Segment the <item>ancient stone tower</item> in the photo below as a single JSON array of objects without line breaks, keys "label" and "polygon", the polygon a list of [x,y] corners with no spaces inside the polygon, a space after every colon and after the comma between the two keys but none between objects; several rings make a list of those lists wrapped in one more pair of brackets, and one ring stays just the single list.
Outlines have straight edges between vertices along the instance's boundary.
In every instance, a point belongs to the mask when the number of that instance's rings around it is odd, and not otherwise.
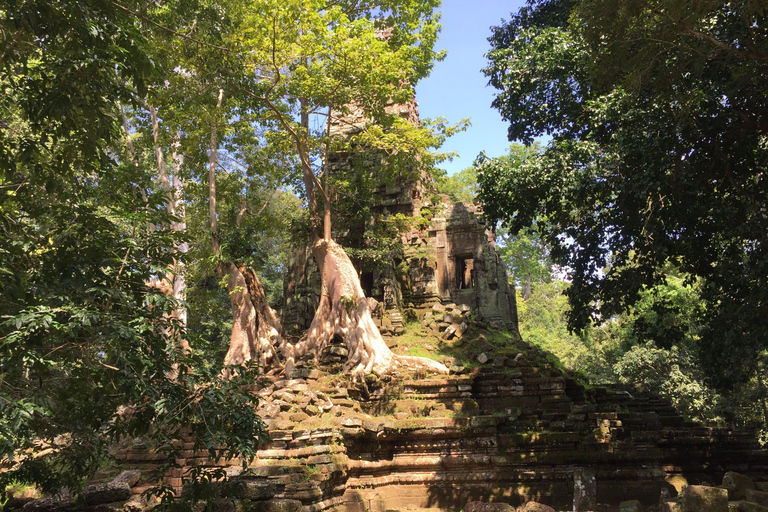
[{"label": "ancient stone tower", "polygon": [[[517,331],[517,319],[514,287],[508,284],[506,269],[495,246],[494,237],[482,220],[482,209],[478,204],[450,203],[447,197],[430,192],[430,183],[423,179],[397,179],[376,189],[373,212],[383,218],[398,214],[413,218],[412,227],[398,235],[403,246],[402,254],[376,266],[354,261],[366,296],[378,301],[374,312],[383,334],[397,334],[402,331],[404,313],[420,318],[436,304],[451,304],[470,309],[474,317],[495,326]],[[316,266],[308,249],[299,249],[294,256],[286,282],[283,326],[297,332],[308,328],[319,300],[320,281]],[[347,136],[360,130],[366,121],[361,110],[353,106],[347,115],[330,118],[329,134]],[[416,100],[403,104],[391,104],[386,111],[401,116],[415,124],[420,123]],[[327,163],[328,172],[338,172],[346,166],[359,165],[360,159],[346,154],[331,154]],[[450,322],[436,321],[428,325],[436,334],[449,328]],[[360,229],[364,229],[368,219],[361,219]],[[338,233],[343,242],[344,233]]]}]

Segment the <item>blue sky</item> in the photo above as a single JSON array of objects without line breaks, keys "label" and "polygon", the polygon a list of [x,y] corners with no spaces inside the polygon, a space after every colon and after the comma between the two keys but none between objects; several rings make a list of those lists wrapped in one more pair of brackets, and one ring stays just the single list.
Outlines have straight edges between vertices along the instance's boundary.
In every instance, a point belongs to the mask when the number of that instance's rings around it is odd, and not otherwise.
[{"label": "blue sky", "polygon": [[497,110],[491,108],[495,90],[487,85],[487,78],[480,72],[487,62],[484,55],[490,48],[487,38],[491,35],[490,27],[499,25],[502,19],[510,19],[510,12],[516,12],[524,4],[524,0],[443,0],[441,21],[443,26],[436,48],[448,50],[448,55],[445,60],[436,64],[430,76],[417,85],[416,92],[421,118],[445,117],[452,124],[463,118],[471,118],[472,126],[465,131],[447,140],[441,151],[456,151],[460,157],[440,165],[451,174],[470,166],[477,155],[484,150],[489,157],[504,155],[509,145],[506,135],[507,127]]}]

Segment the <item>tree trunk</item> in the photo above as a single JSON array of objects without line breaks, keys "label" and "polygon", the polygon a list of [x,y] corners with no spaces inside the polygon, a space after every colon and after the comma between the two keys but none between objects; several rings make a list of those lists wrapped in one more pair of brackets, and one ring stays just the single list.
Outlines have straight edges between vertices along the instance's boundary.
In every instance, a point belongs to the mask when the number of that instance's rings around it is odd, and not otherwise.
[{"label": "tree trunk", "polygon": [[282,329],[279,318],[267,302],[262,286],[254,271],[242,267],[238,268],[232,262],[220,265],[219,272],[227,278],[227,283],[234,322],[230,340],[230,346],[225,358],[225,365],[238,365],[255,359],[262,368],[279,365],[276,354],[282,340],[281,335]]},{"label": "tree trunk", "polygon": [[[184,182],[179,175],[183,164],[183,155],[179,154],[177,150],[179,144],[177,136],[172,157],[175,165],[173,179],[174,205],[174,211],[180,221],[172,221],[171,226],[172,230],[178,232],[186,232],[185,207],[183,201],[183,196]],[[184,263],[177,258],[174,258],[174,282],[173,295],[176,300],[182,303],[186,298],[186,292],[187,288],[184,273]],[[183,329],[186,329],[187,323],[187,309],[178,307],[179,321]],[[183,254],[188,253],[188,242],[184,241],[179,243],[176,249],[178,253]]]},{"label": "tree trunk", "polygon": [[531,294],[531,275],[525,275],[524,277],[523,294],[523,298],[524,300],[528,300],[530,298]]},{"label": "tree trunk", "polygon": [[[166,210],[170,216],[175,216],[177,212],[177,205],[181,205],[181,181],[178,177],[182,163],[182,157],[174,151],[173,156],[174,166],[174,185],[180,188],[172,190],[165,163],[164,154],[159,141],[160,131],[157,110],[154,106],[149,105],[155,151],[161,185],[166,195]],[[182,331],[186,330],[187,320],[187,309],[180,305],[185,298],[186,286],[183,274],[183,267],[178,258],[174,256],[174,264],[169,270],[168,278],[172,284],[172,292],[170,293],[179,305],[173,312],[172,317],[178,321]],[[184,220],[181,222],[171,222],[167,227],[178,233],[186,229],[186,224]],[[189,351],[190,347],[187,340],[180,336],[180,344],[185,351]],[[184,242],[177,246],[175,253],[186,252],[188,245]],[[183,206],[181,206],[181,216],[184,216]]]},{"label": "tree trunk", "polygon": [[[268,304],[261,283],[254,272],[243,267],[239,268],[231,262],[219,263],[218,272],[222,277],[226,276],[233,318],[233,327],[230,339],[230,346],[225,358],[225,364],[238,365],[255,359],[263,369],[272,366],[279,366],[276,356],[276,347],[282,343],[282,329],[279,318]],[[215,257],[220,260],[221,256],[216,207],[216,181],[215,177],[217,144],[217,127],[215,119],[212,124],[209,157],[209,220],[211,231],[212,250]],[[218,89],[217,110],[221,108],[223,99],[223,89]]]},{"label": "tree trunk", "polygon": [[286,373],[293,368],[294,360],[310,350],[319,355],[336,335],[344,340],[349,351],[345,371],[358,380],[371,373],[379,375],[400,369],[423,369],[438,373],[448,373],[447,368],[441,363],[425,358],[394,355],[384,341],[372,318],[369,306],[352,263],[342,248],[332,240],[318,239],[313,246],[313,254],[321,268],[322,284],[320,303],[305,340],[295,347],[289,347],[286,351]]}]

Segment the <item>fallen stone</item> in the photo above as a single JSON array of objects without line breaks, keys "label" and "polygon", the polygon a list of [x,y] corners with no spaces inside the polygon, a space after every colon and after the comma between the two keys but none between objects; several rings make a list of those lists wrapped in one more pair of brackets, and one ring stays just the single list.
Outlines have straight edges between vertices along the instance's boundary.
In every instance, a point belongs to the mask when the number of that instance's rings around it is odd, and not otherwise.
[{"label": "fallen stone", "polygon": [[299,423],[308,419],[309,415],[303,412],[297,412],[290,414],[289,418],[290,420],[291,421],[295,423]]},{"label": "fallen stone", "polygon": [[480,364],[484,364],[488,362],[489,359],[486,353],[481,353],[476,359]]},{"label": "fallen stone", "polygon": [[533,501],[528,501],[524,506],[518,507],[516,512],[557,512],[553,508],[543,504]]},{"label": "fallen stone", "polygon": [[446,308],[441,304],[439,303],[437,303],[432,306],[432,311],[435,313],[441,313],[445,312]]},{"label": "fallen stone", "polygon": [[624,501],[619,504],[619,512],[642,512],[641,503],[637,500],[630,500],[628,501]]},{"label": "fallen stone", "polygon": [[147,508],[148,508],[148,504],[146,502],[139,499],[132,499],[123,504],[122,512],[141,512]]},{"label": "fallen stone", "polygon": [[659,512],[681,512],[681,507],[676,498],[670,500],[664,501],[660,503]]},{"label": "fallen stone", "polygon": [[348,427],[360,427],[364,424],[360,418],[355,418],[349,417],[351,418],[347,418],[343,423],[343,426]]},{"label": "fallen stone", "polygon": [[130,499],[131,495],[130,485],[124,481],[122,482],[113,482],[88,485],[83,491],[82,496],[86,504],[90,506],[108,503],[121,502]]},{"label": "fallen stone", "polygon": [[16,510],[23,508],[25,504],[35,500],[35,498],[27,497],[10,497],[5,503],[3,507],[3,512],[7,511]]},{"label": "fallen stone", "polygon": [[721,486],[728,490],[729,498],[733,500],[742,500],[746,499],[746,490],[755,490],[755,486],[752,480],[748,476],[730,471],[725,473]]},{"label": "fallen stone", "polygon": [[679,498],[680,508],[681,512],[728,512],[728,492],[726,489],[695,485],[687,485],[682,488]]},{"label": "fallen stone", "polygon": [[122,472],[112,480],[112,483],[126,483],[130,487],[136,485],[140,479],[141,475],[141,471],[137,470],[128,470]]},{"label": "fallen stone", "polygon": [[748,501],[739,501],[735,502],[731,502],[730,505],[735,504],[737,512],[768,512],[768,507],[764,506],[760,504]]},{"label": "fallen stone", "polygon": [[28,502],[24,505],[22,509],[25,512],[51,512],[66,511],[74,509],[74,505],[69,497],[55,497],[48,496]]},{"label": "fallen stone", "polygon": [[768,506],[768,492],[757,490],[751,489],[747,489],[745,495],[747,501],[757,503],[764,506]]},{"label": "fallen stone", "polygon": [[464,508],[464,512],[515,512],[515,508],[506,503],[482,502],[472,501],[474,502],[468,502]]}]

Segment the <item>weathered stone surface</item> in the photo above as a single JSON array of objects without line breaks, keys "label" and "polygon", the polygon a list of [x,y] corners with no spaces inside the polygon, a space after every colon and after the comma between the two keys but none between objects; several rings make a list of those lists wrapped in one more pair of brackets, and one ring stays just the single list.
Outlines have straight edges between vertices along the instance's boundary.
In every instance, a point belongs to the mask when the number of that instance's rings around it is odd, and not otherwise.
[{"label": "weathered stone surface", "polygon": [[597,499],[597,488],[596,477],[594,471],[590,469],[582,468],[574,471],[574,484],[573,509],[575,512],[590,511],[596,509]]},{"label": "weathered stone surface", "polygon": [[516,512],[556,512],[556,510],[546,505],[533,501],[528,501],[524,506],[518,507]]},{"label": "weathered stone surface", "polygon": [[731,500],[742,500],[746,498],[746,490],[755,490],[755,486],[752,480],[748,476],[730,471],[723,476],[722,487],[728,490],[728,495]]},{"label": "weathered stone surface", "polygon": [[113,482],[108,483],[92,484],[86,487],[83,491],[82,496],[85,502],[88,506],[125,501],[131,497],[131,490],[129,485],[126,481],[118,482]]},{"label": "weathered stone surface", "polygon": [[254,502],[251,509],[255,512],[300,512],[302,507],[302,501],[290,499],[270,499],[272,500]]},{"label": "weathered stone surface", "polygon": [[760,504],[748,501],[739,501],[735,502],[731,502],[731,506],[735,503],[737,512],[768,512],[768,507],[764,506]]},{"label": "weathered stone surface", "polygon": [[274,482],[263,479],[238,479],[231,482],[232,495],[235,497],[254,500],[265,500],[274,497],[276,492],[276,486]]},{"label": "weathered stone surface", "polygon": [[660,512],[681,512],[681,508],[680,503],[675,499],[671,499],[673,500],[662,501],[659,508]]},{"label": "weathered stone surface", "polygon": [[728,512],[728,492],[724,489],[712,487],[693,485],[687,485],[682,488],[679,498],[681,512]]},{"label": "weathered stone surface", "polygon": [[745,493],[745,497],[746,501],[757,503],[764,506],[768,506],[768,492],[757,490],[752,489],[748,489]]},{"label": "weathered stone surface", "polygon": [[3,511],[17,510],[23,508],[25,504],[35,500],[35,498],[28,497],[22,498],[11,497],[7,500],[3,506]]},{"label": "weathered stone surface", "polygon": [[628,501],[624,501],[619,504],[619,512],[642,512],[641,503],[637,500],[630,500]]},{"label": "weathered stone surface", "polygon": [[49,512],[68,511],[74,509],[74,505],[69,497],[55,497],[47,496],[36,500],[29,502],[24,505],[22,510],[25,512]]},{"label": "weathered stone surface", "polygon": [[122,472],[112,480],[112,483],[126,483],[130,488],[137,484],[141,477],[141,471],[137,470],[128,470]]},{"label": "weathered stone surface", "polygon": [[515,508],[506,503],[486,502],[471,501],[467,503],[463,510],[466,512],[515,512]]}]

